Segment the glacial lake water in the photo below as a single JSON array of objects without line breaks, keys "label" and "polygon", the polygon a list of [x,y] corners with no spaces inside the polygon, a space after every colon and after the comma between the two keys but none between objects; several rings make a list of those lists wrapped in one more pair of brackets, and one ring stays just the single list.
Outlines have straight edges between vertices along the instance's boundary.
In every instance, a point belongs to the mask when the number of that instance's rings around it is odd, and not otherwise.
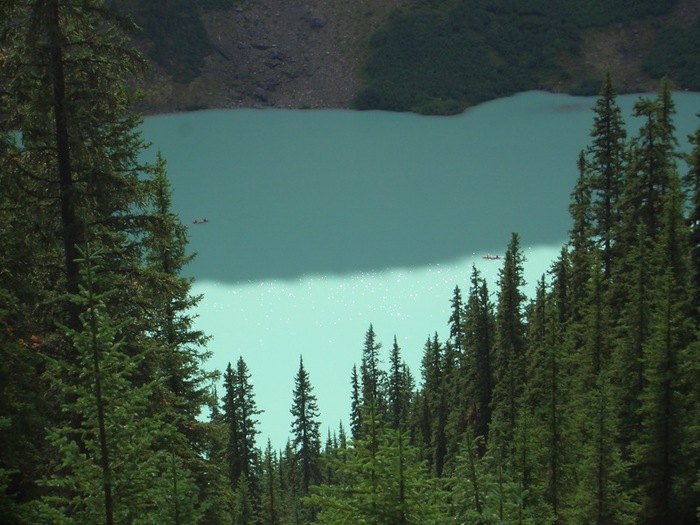
[{"label": "glacial lake water", "polygon": [[[528,294],[561,250],[570,226],[568,203],[577,175],[576,162],[579,151],[588,145],[595,98],[530,92],[486,103],[453,117],[429,117],[398,113],[327,110],[222,110],[149,117],[144,124],[144,138],[164,155],[173,189],[174,209],[190,230],[190,250],[198,254],[185,273],[195,278],[193,293],[204,295],[197,311],[197,326],[211,336],[209,367],[221,370],[242,355],[249,368],[260,415],[258,445],[264,447],[268,436],[276,448],[284,447],[289,431],[292,393],[301,355],[319,401],[323,439],[343,421],[346,428],[350,404],[350,375],[353,364],[359,364],[365,333],[371,322],[383,347],[385,367],[394,336],[417,379],[424,342],[436,332],[442,342],[447,338],[450,301],[455,285],[467,296],[472,265],[476,265],[495,293],[500,261],[483,259],[486,254],[502,254],[513,233],[518,231],[527,260],[525,268]],[[687,150],[687,136],[700,126],[700,93],[676,93],[674,98],[678,112],[675,119],[679,143]],[[631,134],[641,123],[630,115],[637,94],[617,98]]]}]

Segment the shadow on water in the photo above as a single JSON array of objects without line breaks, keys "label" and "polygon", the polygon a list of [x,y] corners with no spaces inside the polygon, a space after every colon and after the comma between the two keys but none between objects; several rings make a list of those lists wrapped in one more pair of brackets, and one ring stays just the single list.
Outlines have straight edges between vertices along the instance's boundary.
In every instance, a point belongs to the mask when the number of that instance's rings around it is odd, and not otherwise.
[{"label": "shadow on water", "polygon": [[[298,278],[303,275],[351,273],[380,270],[396,266],[407,267],[422,266],[439,261],[448,261],[474,253],[502,253],[510,239],[511,232],[517,229],[527,244],[545,244],[559,241],[566,236],[568,217],[561,206],[549,206],[546,200],[537,202],[509,197],[502,202],[478,188],[436,190],[434,178],[431,188],[404,188],[404,193],[374,188],[368,194],[352,188],[324,192],[307,187],[311,197],[295,200],[285,196],[299,193],[299,186],[286,188],[277,183],[275,195],[261,196],[228,208],[222,205],[212,207],[206,224],[190,224],[190,248],[198,254],[186,273],[200,278],[232,282]],[[510,188],[517,194],[523,195],[522,189]]]},{"label": "shadow on water", "polygon": [[[567,206],[577,175],[577,154],[589,143],[594,99],[532,92],[488,103],[455,117],[432,117],[380,112],[252,110],[213,111],[148,118],[143,133],[164,155],[174,192],[174,209],[190,229],[190,249],[199,255],[185,272],[197,278],[231,283],[290,278],[319,274],[343,274],[423,265],[452,260],[476,253],[503,253],[513,231],[519,232],[523,246],[557,243],[566,237],[570,222]],[[678,136],[683,138],[695,128],[700,95],[681,95],[676,100],[682,122],[677,120]],[[618,99],[629,124],[631,108],[638,97],[626,96]],[[208,223],[192,224],[206,218]]]}]

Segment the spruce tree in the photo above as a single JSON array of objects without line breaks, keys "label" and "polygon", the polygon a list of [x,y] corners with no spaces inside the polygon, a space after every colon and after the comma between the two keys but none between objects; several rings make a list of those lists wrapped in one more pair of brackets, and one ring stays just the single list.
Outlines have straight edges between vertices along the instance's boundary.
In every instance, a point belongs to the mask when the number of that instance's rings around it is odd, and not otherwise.
[{"label": "spruce tree", "polygon": [[233,510],[234,493],[229,477],[229,468],[227,462],[227,447],[229,430],[219,409],[219,400],[215,389],[213,394],[206,434],[206,442],[203,447],[203,453],[208,461],[208,468],[205,473],[204,480],[200,485],[202,489],[202,499],[206,505],[204,517],[204,522],[213,525],[229,525],[233,519]]},{"label": "spruce tree", "polygon": [[581,333],[582,346],[573,351],[566,362],[571,377],[569,381],[571,394],[567,405],[575,432],[569,435],[566,441],[570,444],[570,455],[575,459],[572,470],[575,486],[571,487],[562,514],[566,520],[575,523],[632,523],[636,509],[629,492],[624,489],[628,478],[628,462],[623,459],[619,426],[619,413],[620,399],[613,381],[615,370],[613,366],[613,316],[605,292],[605,270],[599,254],[593,254],[590,280],[585,303],[582,310]]},{"label": "spruce tree", "polygon": [[397,429],[406,427],[412,392],[412,385],[407,366],[403,361],[401,357],[401,352],[395,335],[390,356],[390,366],[387,385],[387,412],[388,422],[392,428]]},{"label": "spruce tree", "polygon": [[356,365],[353,365],[351,376],[351,401],[350,424],[350,431],[353,438],[359,438],[361,434],[362,420],[362,406],[359,380]]},{"label": "spruce tree", "polygon": [[[258,421],[255,417],[261,413],[257,407],[248,368],[243,358],[239,357],[234,370],[229,362],[224,375],[224,393],[222,409],[223,421],[228,425],[228,434],[227,457],[229,468],[229,478],[231,485],[239,490],[244,489],[255,499],[258,494],[258,488],[256,476],[259,463],[259,456],[256,444],[257,427]],[[245,487],[239,486],[241,478],[246,478]]]},{"label": "spruce tree", "polygon": [[472,270],[470,291],[465,310],[465,346],[464,353],[466,362],[463,367],[466,378],[466,386],[464,396],[472,402],[472,409],[469,416],[473,423],[475,436],[486,439],[491,421],[492,408],[491,404],[494,385],[494,361],[493,348],[495,336],[495,322],[493,308],[489,295],[487,283],[481,276],[477,268],[473,266]]},{"label": "spruce tree", "polygon": [[691,314],[695,321],[696,327],[700,327],[700,125],[689,139],[692,149],[687,158],[689,169],[684,179],[686,190],[689,196],[689,215],[688,219],[689,229],[689,240],[691,252],[691,263],[690,268],[692,293]]},{"label": "spruce tree", "polygon": [[592,142],[585,152],[585,168],[592,195],[591,213],[592,227],[591,233],[599,242],[602,253],[605,279],[611,278],[615,228],[620,219],[620,201],[625,168],[626,133],[621,111],[616,102],[616,94],[610,73],[607,73],[603,85],[594,109],[594,121],[591,133]]},{"label": "spruce tree", "polygon": [[54,387],[66,393],[63,412],[79,415],[80,426],[65,424],[50,429],[49,438],[56,450],[57,466],[53,475],[44,481],[48,494],[39,502],[30,506],[34,521],[62,522],[67,519],[80,523],[111,523],[130,522],[140,515],[154,522],[163,521],[182,524],[195,523],[201,519],[202,511],[198,504],[198,490],[190,473],[170,451],[159,446],[177,434],[174,426],[161,417],[149,417],[147,411],[154,384],[139,385],[134,383],[141,361],[147,359],[152,348],[146,345],[140,354],[125,351],[124,339],[118,339],[124,323],[108,315],[106,306],[111,292],[98,292],[102,271],[97,263],[99,255],[86,250],[86,256],[79,261],[84,285],[80,284],[80,293],[72,297],[81,311],[82,330],[63,327],[78,353],[76,362],[59,359],[53,361],[47,373]]},{"label": "spruce tree", "polygon": [[[410,446],[404,433],[386,427],[380,430],[377,426],[377,432],[374,438],[369,437],[354,442],[352,447],[343,452],[348,457],[343,461],[338,461],[338,469],[341,482],[337,485],[323,485],[307,500],[319,508],[318,522],[330,524],[353,523],[370,523],[378,525],[416,525],[428,523],[435,524],[443,522],[444,512],[442,495],[435,482],[429,477],[416,449]],[[374,417],[370,412],[367,419],[374,421]]]},{"label": "spruce tree", "polygon": [[295,378],[295,382],[291,412],[293,418],[291,426],[292,437],[292,443],[301,474],[300,494],[304,495],[308,494],[310,486],[320,482],[320,459],[321,447],[319,429],[320,424],[318,420],[319,414],[316,397],[313,393],[313,388],[310,382],[308,374],[303,365],[303,360],[300,356],[299,369]]},{"label": "spruce tree", "polygon": [[537,460],[528,457],[528,463],[522,466],[530,471],[530,500],[539,505],[548,505],[555,517],[559,516],[565,484],[563,479],[564,463],[564,432],[565,397],[566,388],[562,387],[563,375],[561,337],[555,305],[543,275],[536,288],[536,295],[529,312],[528,327],[528,345],[526,353],[526,367],[527,377],[522,402],[522,413],[526,414],[531,427],[533,448],[530,454],[539,456]]},{"label": "spruce tree", "polygon": [[451,313],[448,322],[450,329],[449,337],[456,350],[458,355],[461,354],[464,336],[463,331],[464,327],[463,316],[463,310],[464,306],[462,301],[461,292],[458,286],[456,286],[451,301]]},{"label": "spruce tree", "polygon": [[[43,360],[58,360],[66,389],[46,389],[49,404],[76,407],[79,403],[80,369],[76,367],[81,355],[76,338],[67,336],[83,332],[80,307],[67,298],[78,296],[82,277],[79,251],[87,242],[102,253],[101,270],[105,278],[96,285],[95,294],[110,291],[109,301],[103,305],[105,315],[118,329],[119,350],[140,366],[130,374],[130,389],[146,388],[151,398],[143,410],[168,428],[177,420],[177,432],[159,432],[153,445],[171,450],[167,463],[178,470],[198,470],[198,478],[204,470],[193,428],[206,396],[206,376],[198,367],[207,354],[201,351],[202,337],[177,320],[176,339],[153,338],[164,327],[162,314],[169,311],[173,319],[184,319],[184,310],[195,304],[188,296],[189,290],[176,275],[186,260],[177,258],[184,244],[177,222],[157,196],[162,166],[145,164],[139,159],[146,146],[139,136],[140,117],[131,112],[135,80],[144,62],[123,34],[134,26],[96,0],[65,2],[61,0],[0,3],[0,45],[3,57],[2,75],[4,88],[0,93],[1,132],[2,219],[8,219],[8,229],[0,228],[2,245],[11,250],[2,262],[13,275],[11,285],[21,299],[23,314],[12,321],[19,333],[32,335],[42,342],[38,351]],[[81,450],[88,446],[80,429],[83,417],[77,412],[46,411],[35,429],[72,427],[71,437]],[[156,239],[163,246],[171,245],[174,256],[169,270],[151,263]],[[36,480],[51,463],[38,458],[36,464],[23,470]],[[187,393],[167,383],[166,374],[194,387]],[[179,356],[166,363],[162,356]],[[148,347],[148,359],[140,358]],[[34,485],[26,478],[24,487]]]},{"label": "spruce tree", "polygon": [[267,444],[262,456],[260,481],[261,489],[260,520],[266,525],[279,525],[283,523],[284,515],[282,509],[282,498],[278,456],[272,448],[271,442],[268,438]]},{"label": "spruce tree", "polygon": [[683,200],[678,177],[669,172],[667,189],[663,197],[663,210],[660,218],[661,230],[654,261],[658,268],[654,278],[654,291],[650,322],[649,336],[643,347],[643,368],[644,388],[640,396],[641,431],[634,441],[635,466],[642,474],[642,486],[644,493],[642,515],[646,522],[656,522],[663,517],[679,523],[692,517],[692,509],[679,505],[680,494],[689,492],[690,486],[678,487],[680,467],[686,460],[679,455],[682,448],[682,429],[679,424],[682,407],[679,361],[681,354],[691,341],[692,325],[689,321],[689,253],[687,225],[683,216]]},{"label": "spruce tree", "polygon": [[[579,173],[575,188],[573,192],[569,209],[573,224],[569,234],[570,253],[568,257],[569,267],[568,278],[568,296],[573,322],[577,323],[581,321],[580,312],[590,277],[589,272],[590,267],[589,254],[595,248],[592,239],[592,191],[590,170],[589,169],[583,151],[579,156],[577,165]],[[575,346],[581,341],[574,341]]]},{"label": "spruce tree", "polygon": [[381,362],[379,353],[382,346],[376,339],[376,335],[371,323],[366,333],[362,354],[362,359],[360,367],[361,391],[361,399],[362,405],[366,410],[371,407],[375,407],[378,416],[382,417],[384,406],[384,397],[385,375],[384,371],[380,368]]},{"label": "spruce tree", "polygon": [[624,210],[622,225],[627,227],[626,233],[628,237],[634,234],[637,223],[641,222],[652,240],[656,239],[660,233],[663,202],[663,196],[668,189],[669,179],[676,170],[677,150],[677,142],[674,135],[675,128],[672,119],[676,111],[671,97],[668,81],[663,81],[657,99],[642,98],[634,105],[634,116],[643,118],[643,123],[638,133],[632,140],[629,164],[630,173],[626,178],[626,183],[623,188],[622,203]]},{"label": "spruce tree", "polygon": [[491,403],[492,413],[492,421],[489,431],[489,444],[507,452],[513,445],[513,432],[516,426],[519,400],[523,389],[525,378],[525,351],[524,296],[521,289],[524,284],[523,273],[524,258],[520,248],[519,236],[514,233],[505,255],[503,266],[499,272],[499,287],[494,348],[494,385]]}]

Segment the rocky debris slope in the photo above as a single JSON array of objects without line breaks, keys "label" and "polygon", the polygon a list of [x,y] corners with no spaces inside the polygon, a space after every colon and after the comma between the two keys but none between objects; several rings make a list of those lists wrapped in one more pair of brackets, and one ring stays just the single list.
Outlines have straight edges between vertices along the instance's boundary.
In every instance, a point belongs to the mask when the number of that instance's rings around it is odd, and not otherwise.
[{"label": "rocky debris slope", "polygon": [[228,11],[205,14],[204,19],[213,50],[200,77],[187,85],[175,84],[165,75],[157,72],[152,76],[144,105],[146,112],[156,112],[208,108],[272,107],[285,108],[347,108],[360,85],[360,67],[371,33],[402,0],[310,0],[304,4],[280,0],[247,0]]}]

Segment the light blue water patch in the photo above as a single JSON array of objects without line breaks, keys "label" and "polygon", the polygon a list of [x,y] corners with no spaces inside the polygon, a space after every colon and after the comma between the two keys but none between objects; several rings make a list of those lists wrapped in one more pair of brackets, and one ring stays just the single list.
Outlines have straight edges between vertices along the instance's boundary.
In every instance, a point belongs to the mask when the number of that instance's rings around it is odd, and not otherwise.
[{"label": "light blue water patch", "polygon": [[[437,332],[441,341],[445,340],[453,290],[458,284],[466,298],[472,266],[476,266],[494,293],[502,261],[484,259],[481,253],[450,263],[416,268],[397,268],[376,272],[362,272],[357,274],[312,276],[289,280],[261,281],[238,285],[198,280],[193,292],[203,294],[197,327],[215,336],[211,344],[214,354],[209,366],[222,370],[242,355],[250,369],[258,406],[266,411],[259,416],[263,444],[269,435],[277,448],[284,447],[291,423],[290,410],[295,377],[301,355],[318,399],[325,434],[327,427],[336,432],[341,419],[346,429],[350,407],[350,376],[353,363],[359,366],[365,334],[371,322],[382,346],[383,366],[388,367],[388,356],[395,336],[405,359],[418,381],[424,342]],[[525,248],[527,291],[532,292],[537,281],[559,253],[560,247]]]},{"label": "light blue water patch", "polygon": [[[196,326],[213,336],[211,366],[220,369],[242,355],[250,367],[261,416],[262,445],[268,434],[279,448],[285,444],[290,421],[291,392],[301,353],[318,397],[324,423],[334,429],[349,412],[351,364],[359,362],[365,331],[372,322],[387,358],[395,334],[416,377],[425,340],[437,331],[441,340],[446,339],[450,297],[458,284],[466,297],[472,262],[483,271],[494,291],[500,262],[483,260],[484,253],[503,253],[513,231],[519,231],[527,259],[527,279],[532,286],[557,256],[570,228],[568,206],[577,175],[576,164],[579,152],[588,145],[595,99],[531,92],[483,104],[455,117],[432,117],[382,112],[251,110],[212,111],[147,118],[143,133],[165,157],[174,192],[174,209],[190,227],[191,249],[199,255],[187,271],[196,278],[194,293],[205,293]],[[675,120],[680,144],[687,149],[686,137],[700,125],[700,93],[677,93],[674,97],[678,112]],[[641,123],[631,115],[636,94],[617,98],[631,134]],[[206,217],[206,224],[191,224]]]}]

